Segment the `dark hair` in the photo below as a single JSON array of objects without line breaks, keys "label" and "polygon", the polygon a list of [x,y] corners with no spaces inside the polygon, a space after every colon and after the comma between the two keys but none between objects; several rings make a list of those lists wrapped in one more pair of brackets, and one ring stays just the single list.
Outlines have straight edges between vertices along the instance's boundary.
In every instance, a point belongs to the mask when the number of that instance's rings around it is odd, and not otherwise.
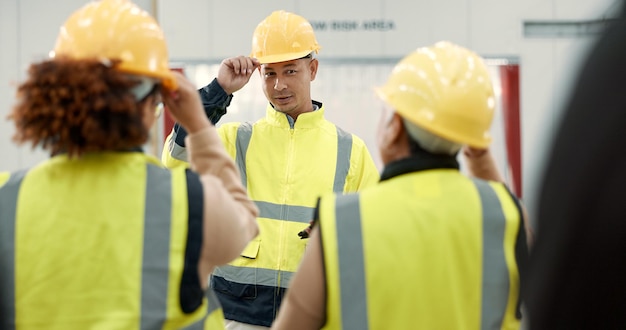
[{"label": "dark hair", "polygon": [[29,67],[27,80],[17,88],[17,102],[9,116],[15,123],[16,132],[12,139],[19,144],[30,142],[33,148],[38,145],[54,154],[65,152],[71,157],[78,157],[87,152],[95,152],[111,150],[123,150],[143,145],[148,140],[149,130],[143,123],[142,105],[136,102],[130,90],[136,83],[125,74],[114,69],[120,62],[103,63],[96,59],[79,60],[61,57],[34,64]]},{"label": "dark hair", "polygon": [[314,52],[311,52],[306,55],[298,59],[313,59],[314,57]]}]

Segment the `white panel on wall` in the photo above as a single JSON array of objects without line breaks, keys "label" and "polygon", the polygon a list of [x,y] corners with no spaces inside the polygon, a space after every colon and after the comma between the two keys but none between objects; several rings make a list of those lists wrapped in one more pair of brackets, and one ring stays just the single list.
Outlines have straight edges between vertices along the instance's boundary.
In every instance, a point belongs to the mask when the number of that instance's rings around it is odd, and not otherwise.
[{"label": "white panel on wall", "polygon": [[212,6],[212,2],[205,0],[158,0],[157,5],[156,16],[164,32],[168,44],[170,57],[174,59],[194,59],[205,60],[211,56],[211,43],[215,34],[212,30],[212,22],[213,18],[211,14]]},{"label": "white panel on wall", "polygon": [[14,102],[15,86],[19,73],[18,67],[19,47],[19,42],[17,30],[18,8],[16,1],[0,1],[0,44],[2,49],[0,52],[0,151],[3,155],[0,158],[0,171],[10,171],[17,170],[20,166],[21,157],[16,146],[12,143],[11,138],[14,132],[14,127],[13,122],[6,120],[6,116],[10,113],[10,109]]},{"label": "white panel on wall", "polygon": [[519,54],[519,47],[522,36],[520,11],[516,9],[520,5],[520,1],[510,0],[503,1],[483,0],[475,0],[470,2],[469,9],[469,16],[470,42],[468,46],[478,53],[485,55],[515,55]]},{"label": "white panel on wall", "polygon": [[564,108],[581,65],[594,39],[589,37],[581,39],[562,39],[558,40],[530,39],[525,41],[522,54],[524,61],[521,66],[523,78],[521,88],[523,110],[521,115],[523,124],[522,149],[524,188],[524,196],[528,196],[526,203],[531,211],[536,209],[535,201],[542,178],[542,173],[551,143],[559,123]]},{"label": "white panel on wall", "polygon": [[574,7],[571,0],[553,0],[555,4],[555,19],[566,20],[577,20],[584,21],[592,19],[600,19],[613,7],[623,2],[622,0],[577,0],[577,3]]},{"label": "white panel on wall", "polygon": [[521,17],[525,19],[536,20],[549,20],[554,18],[555,12],[555,5],[554,0],[525,0],[523,1],[518,1],[517,8]]},{"label": "white panel on wall", "polygon": [[396,28],[386,33],[383,43],[383,55],[390,57],[402,57],[416,48],[434,43],[437,38],[435,32],[437,25],[432,24],[433,16],[432,7],[437,5],[432,1],[416,1],[412,2],[402,1],[383,1],[385,17],[394,22]]},{"label": "white panel on wall", "polygon": [[[470,41],[469,10],[471,1],[461,0],[431,0],[430,13],[432,36],[432,42],[436,42],[442,40],[448,40],[463,46],[470,47],[469,42]],[[407,32],[412,30],[407,29]]]},{"label": "white panel on wall", "polygon": [[29,65],[32,61],[38,61],[47,58],[49,51],[53,49],[59,29],[67,18],[76,10],[88,2],[83,0],[50,1],[30,0],[19,0],[19,14],[20,18],[19,25],[21,60],[24,68]]},{"label": "white panel on wall", "polygon": [[469,41],[468,10],[468,2],[464,0],[448,0],[440,1],[431,0],[415,2],[395,1],[384,1],[385,15],[396,23],[397,29],[386,34],[384,42],[385,48],[385,55],[391,57],[402,57],[410,51],[419,47],[427,46],[439,41],[447,40],[467,47]]},{"label": "white panel on wall", "polygon": [[295,11],[294,1],[267,0],[261,1],[231,0],[229,1],[213,1],[212,11],[207,15],[211,21],[211,32],[214,36],[211,46],[210,52],[211,58],[221,59],[241,55],[250,55],[253,33],[257,25],[266,17],[274,11],[279,10]]},{"label": "white panel on wall", "polygon": [[391,29],[395,29],[392,23],[388,21],[381,11],[382,1],[362,1],[358,2],[346,1],[322,0],[318,1],[299,1],[299,8],[303,16],[309,20],[316,29],[316,35],[322,47],[322,56],[329,57],[380,57],[384,48],[382,42],[384,35]]}]

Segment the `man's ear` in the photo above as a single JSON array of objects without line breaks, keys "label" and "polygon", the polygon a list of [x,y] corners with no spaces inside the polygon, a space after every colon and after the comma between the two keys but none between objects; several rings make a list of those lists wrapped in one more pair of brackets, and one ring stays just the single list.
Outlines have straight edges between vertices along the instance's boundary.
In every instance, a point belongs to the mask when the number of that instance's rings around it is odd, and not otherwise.
[{"label": "man's ear", "polygon": [[379,146],[382,160],[386,164],[392,161],[404,158],[410,156],[410,149],[408,135],[402,120],[402,117],[395,113],[394,113],[390,120],[386,123],[379,141]]},{"label": "man's ear", "polygon": [[310,80],[314,82],[318,68],[318,64],[319,64],[318,60],[314,58],[309,63],[310,75],[311,73]]},{"label": "man's ear", "polygon": [[389,126],[390,142],[396,144],[407,140],[408,134],[405,127],[401,116],[396,113],[394,113],[388,125]]}]

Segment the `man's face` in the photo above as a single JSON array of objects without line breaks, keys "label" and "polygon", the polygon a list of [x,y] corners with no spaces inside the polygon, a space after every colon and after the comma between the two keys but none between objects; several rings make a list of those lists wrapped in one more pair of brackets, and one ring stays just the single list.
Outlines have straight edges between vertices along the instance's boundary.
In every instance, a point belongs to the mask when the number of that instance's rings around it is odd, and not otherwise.
[{"label": "man's face", "polygon": [[300,113],[312,111],[312,106],[310,92],[310,84],[315,78],[318,63],[316,59],[304,58],[290,61],[275,63],[263,64],[260,69],[261,78],[263,83],[263,87],[266,97],[276,110],[289,115],[295,119]]}]

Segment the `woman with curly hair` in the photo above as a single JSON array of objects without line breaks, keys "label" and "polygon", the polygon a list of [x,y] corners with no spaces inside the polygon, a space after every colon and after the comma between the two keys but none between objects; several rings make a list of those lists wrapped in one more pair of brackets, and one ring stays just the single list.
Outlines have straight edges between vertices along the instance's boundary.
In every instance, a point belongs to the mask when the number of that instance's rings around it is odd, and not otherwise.
[{"label": "woman with curly hair", "polygon": [[[10,116],[16,126],[15,141],[41,147],[50,152],[51,158],[29,169],[0,175],[0,329],[167,329],[223,327],[223,317],[219,304],[206,286],[212,269],[233,260],[259,231],[255,221],[258,211],[240,182],[238,170],[224,149],[214,127],[206,117],[195,86],[182,75],[169,69],[166,44],[161,30],[152,17],[127,0],[104,0],[85,5],[71,16],[62,27],[50,59],[31,65],[26,81],[18,87],[16,104]],[[148,141],[150,129],[164,105],[190,133],[187,139],[191,168],[165,169],[157,159],[142,152],[141,147]]]}]

